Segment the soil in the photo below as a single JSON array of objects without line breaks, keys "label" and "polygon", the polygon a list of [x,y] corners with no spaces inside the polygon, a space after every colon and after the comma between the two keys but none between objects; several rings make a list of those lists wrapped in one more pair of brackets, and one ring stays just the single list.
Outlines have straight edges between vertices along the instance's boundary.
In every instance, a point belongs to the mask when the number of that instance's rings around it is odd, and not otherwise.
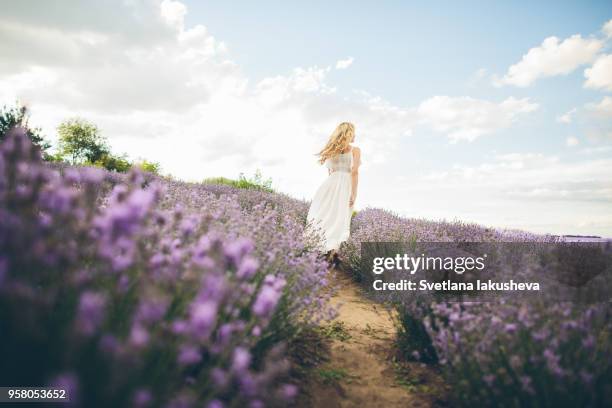
[{"label": "soil", "polygon": [[398,362],[394,357],[395,328],[393,311],[385,306],[367,299],[358,285],[343,271],[331,270],[334,281],[338,282],[340,287],[336,294],[331,300],[332,304],[337,306],[339,314],[335,320],[320,328],[326,347],[324,362],[313,368],[301,387],[303,391],[298,402],[298,407],[354,407],[367,408],[386,407],[428,407],[441,405],[444,384],[435,369],[419,363]]}]

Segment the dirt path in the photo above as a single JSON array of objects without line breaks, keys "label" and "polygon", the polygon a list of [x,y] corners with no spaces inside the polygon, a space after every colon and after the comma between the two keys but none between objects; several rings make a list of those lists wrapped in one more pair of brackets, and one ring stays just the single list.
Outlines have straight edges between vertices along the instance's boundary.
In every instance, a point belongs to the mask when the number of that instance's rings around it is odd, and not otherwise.
[{"label": "dirt path", "polygon": [[431,399],[419,392],[414,392],[417,388],[398,377],[398,367],[390,358],[395,332],[393,321],[389,311],[383,306],[365,298],[356,284],[341,271],[329,271],[335,275],[334,279],[340,283],[340,290],[332,300],[333,305],[339,305],[339,316],[329,325],[322,329],[325,337],[329,339],[330,345],[329,360],[315,369],[313,377],[305,387],[306,399],[300,405],[314,407],[358,407],[362,408],[381,407],[431,407]]}]

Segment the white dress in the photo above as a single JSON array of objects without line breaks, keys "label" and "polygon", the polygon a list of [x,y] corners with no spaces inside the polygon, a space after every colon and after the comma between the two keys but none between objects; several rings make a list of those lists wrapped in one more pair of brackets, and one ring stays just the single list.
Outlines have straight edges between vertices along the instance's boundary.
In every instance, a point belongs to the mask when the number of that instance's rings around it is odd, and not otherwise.
[{"label": "white dress", "polygon": [[328,159],[323,164],[332,171],[327,178],[317,190],[311,203],[307,218],[310,227],[314,229],[323,238],[324,251],[337,250],[342,242],[349,238],[351,218],[353,207],[348,207],[351,193],[351,168],[353,163],[352,150]]}]

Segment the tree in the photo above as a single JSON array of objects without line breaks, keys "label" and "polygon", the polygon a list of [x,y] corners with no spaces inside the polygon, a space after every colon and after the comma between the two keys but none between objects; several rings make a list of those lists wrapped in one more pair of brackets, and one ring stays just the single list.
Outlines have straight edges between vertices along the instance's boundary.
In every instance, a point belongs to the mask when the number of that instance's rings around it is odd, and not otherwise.
[{"label": "tree", "polygon": [[26,131],[26,135],[32,140],[33,144],[37,145],[41,150],[46,161],[47,159],[47,154],[46,152],[51,146],[49,142],[45,140],[41,133],[41,128],[30,128],[28,123],[29,119],[29,115],[25,106],[17,104],[16,106],[12,107],[3,106],[0,110],[0,142],[2,141],[10,129],[17,126],[23,127]]},{"label": "tree", "polygon": [[111,156],[110,149],[105,138],[100,133],[98,127],[94,124],[83,119],[75,118],[62,122],[58,127],[60,155],[69,158],[72,164],[94,163],[103,161],[106,157]]}]

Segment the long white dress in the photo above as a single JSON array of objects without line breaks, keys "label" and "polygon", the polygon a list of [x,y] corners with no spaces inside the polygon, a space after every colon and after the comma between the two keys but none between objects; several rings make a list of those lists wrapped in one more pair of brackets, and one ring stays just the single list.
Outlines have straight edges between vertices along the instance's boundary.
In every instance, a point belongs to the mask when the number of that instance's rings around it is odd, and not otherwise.
[{"label": "long white dress", "polygon": [[337,250],[342,242],[349,238],[351,218],[353,207],[348,207],[351,193],[351,169],[353,162],[352,150],[326,160],[324,165],[332,171],[316,192],[310,206],[307,218],[310,227],[317,231],[323,239],[324,251]]}]

